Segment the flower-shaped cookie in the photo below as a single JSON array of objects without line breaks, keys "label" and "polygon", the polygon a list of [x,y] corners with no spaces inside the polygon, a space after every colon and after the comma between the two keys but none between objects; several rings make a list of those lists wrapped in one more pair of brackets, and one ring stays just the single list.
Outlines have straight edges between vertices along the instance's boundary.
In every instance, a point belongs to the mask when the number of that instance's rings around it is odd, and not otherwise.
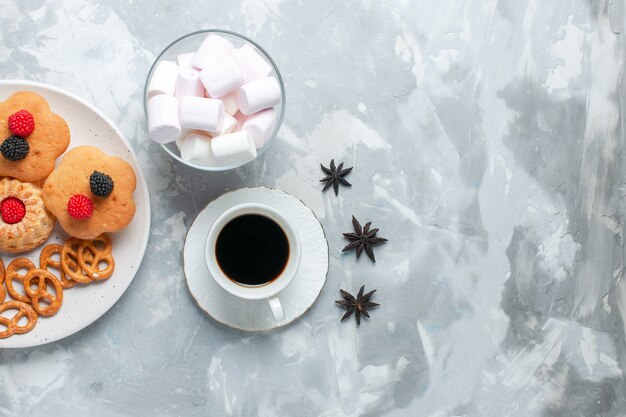
[{"label": "flower-shaped cookie", "polygon": [[[0,103],[0,142],[3,146],[0,156],[0,176],[12,177],[25,182],[35,182],[44,180],[53,171],[56,160],[69,146],[70,138],[69,128],[64,119],[52,112],[46,100],[39,95],[31,92],[22,91],[13,94],[5,101]],[[28,120],[29,126],[25,126],[25,122],[19,116],[24,114],[33,119]],[[27,137],[24,132],[28,132]]]},{"label": "flower-shaped cookie", "polygon": [[51,173],[43,186],[43,198],[48,209],[56,216],[64,230],[72,236],[81,239],[92,239],[106,232],[115,232],[127,226],[135,214],[135,204],[132,196],[136,186],[136,176],[131,166],[122,159],[106,155],[97,148],[90,146],[80,146],[68,152],[63,158],[58,168]]}]

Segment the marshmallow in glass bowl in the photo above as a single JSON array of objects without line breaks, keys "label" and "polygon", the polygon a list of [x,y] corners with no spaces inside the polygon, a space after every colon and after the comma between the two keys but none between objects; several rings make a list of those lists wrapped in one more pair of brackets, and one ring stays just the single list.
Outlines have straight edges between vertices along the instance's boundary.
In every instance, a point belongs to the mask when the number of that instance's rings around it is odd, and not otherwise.
[{"label": "marshmallow in glass bowl", "polygon": [[272,59],[258,44],[242,35],[222,30],[207,30],[186,35],[170,45],[160,54],[150,71],[146,84],[144,95],[149,137],[160,145],[174,158],[194,168],[210,171],[222,171],[238,167],[252,161],[266,150],[276,137],[284,116],[285,92],[281,76]]}]

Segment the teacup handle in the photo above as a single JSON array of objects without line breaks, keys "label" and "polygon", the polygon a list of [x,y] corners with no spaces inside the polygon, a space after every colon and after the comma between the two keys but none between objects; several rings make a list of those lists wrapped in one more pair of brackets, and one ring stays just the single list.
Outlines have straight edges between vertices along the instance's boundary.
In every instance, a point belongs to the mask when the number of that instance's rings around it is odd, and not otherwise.
[{"label": "teacup handle", "polygon": [[269,304],[275,321],[279,322],[285,319],[285,314],[281,303],[278,296],[274,296],[267,299]]}]

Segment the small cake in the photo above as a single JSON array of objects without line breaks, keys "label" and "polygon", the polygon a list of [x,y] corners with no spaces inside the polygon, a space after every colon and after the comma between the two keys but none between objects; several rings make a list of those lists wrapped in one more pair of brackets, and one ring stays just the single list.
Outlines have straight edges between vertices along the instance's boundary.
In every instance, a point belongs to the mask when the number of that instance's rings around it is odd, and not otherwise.
[{"label": "small cake", "polygon": [[135,204],[132,196],[136,186],[136,176],[131,166],[122,159],[106,155],[97,148],[90,146],[80,146],[67,153],[63,158],[57,169],[50,174],[43,187],[43,198],[47,208],[56,216],[64,230],[70,235],[79,239],[92,239],[105,232],[115,232],[124,228],[129,224],[135,214]]},{"label": "small cake", "polygon": [[68,147],[70,142],[70,130],[64,119],[52,112],[46,100],[38,94],[23,91],[15,93],[5,101],[0,103],[0,176],[12,177],[25,182],[36,182],[44,180],[54,169],[56,160]]},{"label": "small cake", "polygon": [[46,208],[42,196],[42,189],[34,184],[26,183],[14,179],[4,178],[0,180],[0,252],[17,253],[32,250],[45,242],[51,234],[56,219]]}]

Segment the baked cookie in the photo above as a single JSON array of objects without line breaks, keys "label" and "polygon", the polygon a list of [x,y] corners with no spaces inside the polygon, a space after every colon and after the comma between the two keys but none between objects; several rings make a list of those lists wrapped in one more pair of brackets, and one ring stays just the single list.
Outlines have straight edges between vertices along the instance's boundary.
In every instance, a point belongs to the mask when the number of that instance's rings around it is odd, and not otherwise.
[{"label": "baked cookie", "polygon": [[46,100],[39,95],[31,92],[23,91],[12,94],[6,101],[0,103],[0,176],[12,177],[25,182],[36,182],[44,180],[54,169],[56,159],[68,148],[70,141],[70,130],[64,119],[52,112]]},{"label": "baked cookie", "polygon": [[44,243],[51,233],[55,223],[55,218],[46,208],[43,201],[41,188],[33,184],[25,183],[15,179],[3,178],[0,182],[0,252],[17,253],[31,250]]},{"label": "baked cookie", "polygon": [[43,186],[43,198],[47,207],[58,219],[64,230],[70,235],[79,239],[92,239],[106,232],[115,232],[127,226],[135,214],[135,205],[132,195],[136,187],[136,179],[134,171],[130,165],[120,158],[108,156],[97,148],[90,146],[81,146],[70,151],[63,158],[58,168],[51,173]]}]

